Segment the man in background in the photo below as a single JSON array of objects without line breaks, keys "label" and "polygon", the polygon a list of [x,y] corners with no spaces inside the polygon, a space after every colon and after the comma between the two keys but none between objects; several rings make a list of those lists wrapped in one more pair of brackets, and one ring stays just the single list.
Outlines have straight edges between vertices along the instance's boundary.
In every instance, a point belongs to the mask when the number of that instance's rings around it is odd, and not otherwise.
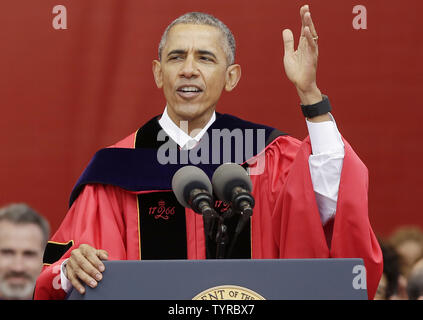
[{"label": "man in background", "polygon": [[387,241],[379,240],[379,243],[382,251],[383,259],[383,273],[379,283],[375,297],[375,300],[402,300],[407,299],[406,288],[406,280],[401,274],[401,258],[399,254],[393,246]]},{"label": "man in background", "polygon": [[23,300],[32,298],[36,280],[43,266],[42,259],[45,246],[49,237],[49,225],[47,221],[35,211],[26,204],[12,204],[0,209],[0,299],[4,299],[8,300],[15,299]]},{"label": "man in background", "polygon": [[408,277],[411,270],[417,261],[423,258],[423,231],[419,227],[411,225],[412,226],[403,226],[399,228],[390,236],[389,241],[401,257],[401,274],[406,278]]},{"label": "man in background", "polygon": [[423,300],[423,259],[419,259],[415,264],[411,270],[409,276],[407,286],[407,290],[408,298],[411,300]]}]

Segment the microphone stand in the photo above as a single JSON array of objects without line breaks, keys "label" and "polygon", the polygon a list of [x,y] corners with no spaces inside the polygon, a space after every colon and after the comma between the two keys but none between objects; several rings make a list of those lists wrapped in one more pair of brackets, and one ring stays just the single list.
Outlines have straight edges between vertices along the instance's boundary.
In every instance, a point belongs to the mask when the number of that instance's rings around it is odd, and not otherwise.
[{"label": "microphone stand", "polygon": [[227,227],[224,223],[224,219],[223,217],[219,217],[218,221],[218,225],[216,237],[216,245],[217,243],[216,252],[216,258],[219,259],[223,259],[225,258],[226,248],[227,245],[229,240],[229,236],[227,232]]},{"label": "microphone stand", "polygon": [[236,229],[232,240],[231,245],[228,252],[228,257],[231,257],[234,248],[238,237],[244,228],[246,224],[246,223],[250,221],[250,215],[244,217],[241,212],[237,211],[236,212],[238,215],[239,213],[240,219],[239,217],[240,220]]},{"label": "microphone stand", "polygon": [[[236,211],[231,208],[229,208],[226,212],[220,215],[213,210],[213,217],[217,218],[217,230],[215,238],[216,246],[216,258],[221,259],[230,258],[231,255],[239,235],[245,226],[251,216],[252,212],[244,216],[240,211]],[[233,216],[234,214],[238,214],[241,220],[243,220],[236,229],[235,233],[232,240],[231,245],[227,255],[227,247],[230,239],[227,226],[225,223],[225,219]],[[211,229],[209,235],[211,235]]]},{"label": "microphone stand", "polygon": [[216,236],[216,258],[219,259],[225,259],[226,253],[226,248],[229,242],[229,238],[228,229],[225,223],[225,219],[233,216],[234,212],[233,213],[232,209],[228,209],[225,213],[218,216],[218,224]]}]

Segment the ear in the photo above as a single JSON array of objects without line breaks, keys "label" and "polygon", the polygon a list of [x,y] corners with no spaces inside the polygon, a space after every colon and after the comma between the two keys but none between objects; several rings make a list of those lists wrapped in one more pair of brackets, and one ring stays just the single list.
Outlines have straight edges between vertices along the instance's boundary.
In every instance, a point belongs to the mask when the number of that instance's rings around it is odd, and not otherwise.
[{"label": "ear", "polygon": [[154,77],[156,84],[159,89],[163,87],[163,82],[162,71],[161,62],[157,60],[153,60],[152,64],[152,68]]},{"label": "ear", "polygon": [[225,90],[229,92],[233,90],[235,88],[239,81],[241,77],[241,66],[237,64],[233,64],[228,67],[226,71],[226,75]]}]

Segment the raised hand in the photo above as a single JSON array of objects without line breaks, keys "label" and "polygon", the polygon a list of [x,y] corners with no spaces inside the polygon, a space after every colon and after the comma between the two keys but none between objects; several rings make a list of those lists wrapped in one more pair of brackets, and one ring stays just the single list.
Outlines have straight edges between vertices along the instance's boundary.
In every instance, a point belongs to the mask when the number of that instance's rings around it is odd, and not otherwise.
[{"label": "raised hand", "polygon": [[284,66],[287,77],[296,87],[301,100],[303,104],[307,105],[316,103],[322,100],[321,93],[316,84],[316,77],[318,57],[318,47],[317,42],[318,36],[313,23],[308,5],[303,5],[300,10],[301,22],[302,22],[301,33],[298,45],[297,50],[294,50],[294,39],[292,31],[288,29],[283,30],[284,52]]}]

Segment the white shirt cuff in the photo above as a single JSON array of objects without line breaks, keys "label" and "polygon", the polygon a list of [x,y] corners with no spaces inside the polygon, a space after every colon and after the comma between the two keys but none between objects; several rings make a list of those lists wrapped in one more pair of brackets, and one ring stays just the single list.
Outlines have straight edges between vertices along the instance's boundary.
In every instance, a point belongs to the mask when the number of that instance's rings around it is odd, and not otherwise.
[{"label": "white shirt cuff", "polygon": [[336,123],[332,115],[329,113],[330,118],[331,116],[331,121],[327,121],[316,123],[306,120],[312,149],[312,154],[314,155],[336,153],[340,152],[344,152],[344,144],[342,140],[341,136],[337,128]]},{"label": "white shirt cuff", "polygon": [[324,225],[329,219],[333,218],[336,212],[339,185],[345,151],[344,150],[344,144],[333,117],[329,112],[331,121],[327,121],[316,123],[306,120],[310,138],[312,153],[309,158],[309,167],[314,190],[322,224]]},{"label": "white shirt cuff", "polygon": [[66,272],[65,270],[68,259],[67,259],[62,262],[60,271],[61,286],[63,290],[67,293],[71,290],[73,286],[72,285],[68,278],[66,276]]}]

